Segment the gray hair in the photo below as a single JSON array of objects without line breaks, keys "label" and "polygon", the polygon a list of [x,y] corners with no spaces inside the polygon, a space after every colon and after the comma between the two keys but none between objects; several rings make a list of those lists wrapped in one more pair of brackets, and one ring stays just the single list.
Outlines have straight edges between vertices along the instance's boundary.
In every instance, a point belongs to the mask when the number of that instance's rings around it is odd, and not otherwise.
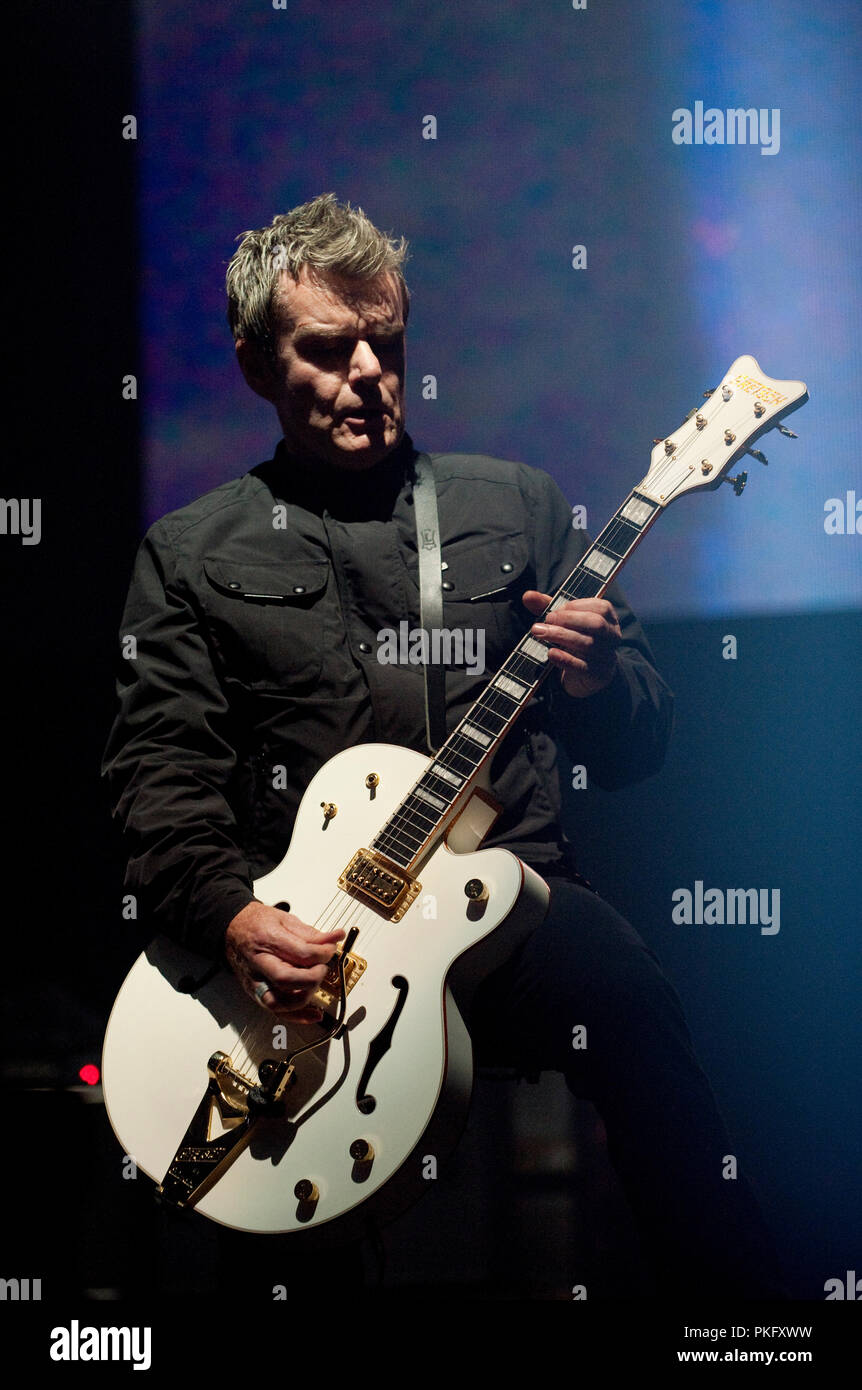
[{"label": "gray hair", "polygon": [[405,322],[409,309],[409,294],[401,269],[407,254],[407,241],[380,232],[360,208],[338,202],[334,193],[327,193],[274,218],[270,226],[246,232],[236,239],[241,243],[229,262],[226,279],[228,302],[227,318],[234,337],[256,343],[272,355],[275,344],[274,300],[284,271],[297,281],[302,267],[356,281],[370,280],[387,271],[394,274],[401,288]]}]

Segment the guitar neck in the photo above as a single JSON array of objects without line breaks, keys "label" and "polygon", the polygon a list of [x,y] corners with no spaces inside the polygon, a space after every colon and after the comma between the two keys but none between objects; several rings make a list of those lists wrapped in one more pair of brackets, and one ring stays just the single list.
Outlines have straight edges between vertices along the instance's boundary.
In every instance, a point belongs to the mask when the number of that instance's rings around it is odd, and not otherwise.
[{"label": "guitar neck", "polygon": [[[480,696],[426,767],[425,771],[372,842],[372,848],[402,868],[411,868],[462,808],[472,790],[481,767],[490,762],[511,727],[549,672],[547,644],[528,633],[522,638]],[[635,488],[551,599],[544,617],[569,600],[602,596],[661,510],[660,504]]]}]

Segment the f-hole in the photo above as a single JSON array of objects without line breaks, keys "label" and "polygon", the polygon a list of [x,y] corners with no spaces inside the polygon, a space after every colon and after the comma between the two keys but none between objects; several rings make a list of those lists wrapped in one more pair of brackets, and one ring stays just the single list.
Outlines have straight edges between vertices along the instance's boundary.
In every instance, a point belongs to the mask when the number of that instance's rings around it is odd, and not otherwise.
[{"label": "f-hole", "polygon": [[367,1058],[358,1085],[356,1095],[356,1104],[362,1114],[370,1114],[376,1107],[376,1098],[368,1093],[367,1088],[376,1066],[390,1048],[394,1031],[405,1003],[409,987],[407,980],[402,975],[395,975],[390,982],[399,994],[388,1021],[369,1045]]}]

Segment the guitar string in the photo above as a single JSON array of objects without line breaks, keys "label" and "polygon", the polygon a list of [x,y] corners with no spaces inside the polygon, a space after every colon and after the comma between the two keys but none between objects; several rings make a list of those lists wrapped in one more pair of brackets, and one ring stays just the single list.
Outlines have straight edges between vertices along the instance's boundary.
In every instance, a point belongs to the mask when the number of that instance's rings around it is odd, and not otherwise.
[{"label": "guitar string", "polygon": [[[357,902],[342,890],[337,891],[312,925],[323,933],[343,926],[346,934],[356,925],[364,944],[369,943],[377,934],[376,929],[382,924],[373,910]],[[233,1066],[244,1073],[249,1066],[257,1068],[258,1063],[254,1055],[272,1050],[272,1030],[280,1024],[290,1024],[289,1017],[277,1015],[271,1011],[265,1011],[260,1018],[253,1018],[238,1035],[234,1044],[232,1056],[237,1056]],[[357,914],[345,923],[343,919],[352,909]],[[369,925],[364,929],[361,922],[362,916],[370,919]],[[332,913],[338,913],[333,922]],[[296,1023],[293,1027],[303,1027]]]},{"label": "guitar string", "polygon": [[[273,1028],[285,1020],[271,1011],[262,1010],[260,1018],[253,1017],[238,1036],[234,1045],[239,1051],[238,1055],[242,1060],[236,1063],[239,1070],[243,1070],[249,1061],[253,1061],[252,1049],[266,1051],[267,1047],[271,1050],[271,1033]],[[333,896],[318,920],[333,909],[333,905],[337,903],[340,895],[340,889]],[[353,905],[354,900],[346,897],[346,907]],[[309,925],[317,926],[317,922]]]}]

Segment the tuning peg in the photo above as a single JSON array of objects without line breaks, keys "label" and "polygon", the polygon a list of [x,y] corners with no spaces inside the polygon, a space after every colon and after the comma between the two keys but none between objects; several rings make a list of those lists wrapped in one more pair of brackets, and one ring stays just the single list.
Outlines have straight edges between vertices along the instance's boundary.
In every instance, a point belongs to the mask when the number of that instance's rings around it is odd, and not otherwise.
[{"label": "tuning peg", "polygon": [[736,496],[740,496],[744,490],[748,477],[748,473],[744,471],[734,477],[725,477],[722,481],[728,483],[732,486]]},{"label": "tuning peg", "polygon": [[776,426],[780,433],[791,438],[798,438],[798,435],[780,422]]},{"label": "tuning peg", "polygon": [[706,390],[702,393],[704,398],[709,398],[714,393],[715,387],[710,389]]},{"label": "tuning peg", "polygon": [[745,452],[753,457],[764,465],[768,465],[768,459],[759,449],[747,448]]}]

